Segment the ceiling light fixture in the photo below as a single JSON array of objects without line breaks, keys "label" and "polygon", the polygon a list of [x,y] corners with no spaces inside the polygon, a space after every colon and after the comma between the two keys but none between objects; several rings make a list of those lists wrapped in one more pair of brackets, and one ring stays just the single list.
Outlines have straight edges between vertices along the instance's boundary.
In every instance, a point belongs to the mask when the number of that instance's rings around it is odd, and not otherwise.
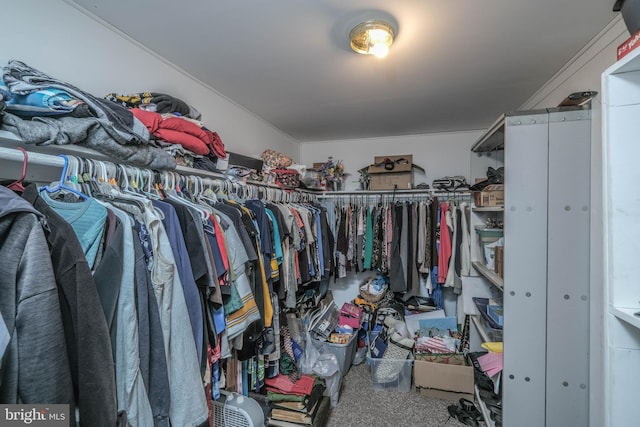
[{"label": "ceiling light fixture", "polygon": [[355,52],[363,54],[371,54],[381,58],[386,56],[393,41],[395,32],[392,26],[387,22],[379,20],[368,20],[357,25],[350,31],[350,41],[351,47]]}]

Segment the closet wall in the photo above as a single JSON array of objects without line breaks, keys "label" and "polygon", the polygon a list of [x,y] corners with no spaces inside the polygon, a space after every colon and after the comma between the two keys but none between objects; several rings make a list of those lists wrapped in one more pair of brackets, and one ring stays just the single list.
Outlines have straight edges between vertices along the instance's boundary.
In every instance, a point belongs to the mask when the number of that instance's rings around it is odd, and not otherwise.
[{"label": "closet wall", "polygon": [[[9,59],[16,59],[57,78],[63,80],[97,96],[101,96],[109,92],[127,93],[151,90],[175,96],[196,107],[202,114],[203,120],[210,129],[219,132],[228,150],[247,155],[259,154],[269,147],[286,153],[295,160],[299,158],[299,142],[258,118],[169,62],[144,47],[109,25],[77,8],[73,3],[60,0],[22,0],[2,2],[2,35],[0,39],[0,62],[5,63]],[[193,49],[203,49],[195,39]]]}]

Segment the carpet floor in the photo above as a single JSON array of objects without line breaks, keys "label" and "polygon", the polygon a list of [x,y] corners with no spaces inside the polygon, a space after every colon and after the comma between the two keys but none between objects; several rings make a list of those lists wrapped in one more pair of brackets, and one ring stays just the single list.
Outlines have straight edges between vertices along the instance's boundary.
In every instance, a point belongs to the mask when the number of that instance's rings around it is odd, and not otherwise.
[{"label": "carpet floor", "polygon": [[417,392],[413,386],[410,392],[386,391],[374,391],[369,367],[366,362],[352,367],[342,381],[340,396],[337,407],[332,409],[326,427],[345,427],[349,426],[386,427],[396,426],[407,427],[454,427],[465,426],[456,420],[450,418],[446,407],[454,402],[424,397]]}]

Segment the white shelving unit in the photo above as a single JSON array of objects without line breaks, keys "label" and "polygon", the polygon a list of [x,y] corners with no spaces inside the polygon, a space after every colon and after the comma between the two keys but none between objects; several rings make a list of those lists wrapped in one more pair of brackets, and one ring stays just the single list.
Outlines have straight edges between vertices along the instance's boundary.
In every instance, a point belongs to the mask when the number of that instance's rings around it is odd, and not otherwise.
[{"label": "white shelving unit", "polygon": [[478,273],[487,279],[496,287],[501,291],[505,290],[504,289],[504,282],[503,278],[493,271],[488,268],[482,263],[478,261],[473,261],[472,265]]},{"label": "white shelving unit", "polygon": [[[503,218],[504,224],[504,273],[502,278],[486,267],[478,251],[472,251],[473,269],[503,296],[504,314],[504,368],[502,378],[503,423],[507,426],[529,427],[552,426],[589,426],[589,308],[590,276],[589,262],[590,228],[590,109],[570,108],[518,112],[503,115],[471,149],[477,159],[486,162],[501,159],[505,168],[504,180],[505,204],[503,208],[472,208],[471,226],[482,223],[488,214]],[[485,339],[480,321],[473,319],[481,339]],[[470,240],[478,248],[477,237]],[[479,176],[472,166],[472,177]]]},{"label": "white shelving unit", "polygon": [[477,315],[473,315],[475,316],[471,316],[472,321],[476,328],[483,342],[490,342],[491,340],[489,336]]},{"label": "white shelving unit", "polygon": [[504,207],[502,206],[495,206],[493,207],[475,207],[471,210],[474,212],[504,212]]},{"label": "white shelving unit", "polygon": [[640,248],[640,199],[638,193],[640,146],[638,140],[640,133],[640,49],[636,49],[606,70],[602,76],[603,100],[603,152],[604,286],[605,316],[604,335],[605,343],[604,366],[605,425],[611,427],[638,425],[640,418],[637,411],[637,389],[640,382],[640,317],[635,315],[640,309],[640,262],[638,255]]}]

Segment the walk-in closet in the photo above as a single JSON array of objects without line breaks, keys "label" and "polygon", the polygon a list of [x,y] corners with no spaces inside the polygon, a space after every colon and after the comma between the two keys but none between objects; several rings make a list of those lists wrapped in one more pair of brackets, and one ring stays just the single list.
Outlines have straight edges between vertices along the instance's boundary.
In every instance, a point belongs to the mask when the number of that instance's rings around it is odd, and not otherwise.
[{"label": "walk-in closet", "polygon": [[640,241],[633,184],[638,179],[634,143],[640,62],[640,0],[581,0],[522,2],[317,1],[23,0],[2,4],[0,75],[0,426],[121,427],[341,427],[345,426],[622,427],[637,425],[632,392],[640,376],[640,299],[635,255]]}]

